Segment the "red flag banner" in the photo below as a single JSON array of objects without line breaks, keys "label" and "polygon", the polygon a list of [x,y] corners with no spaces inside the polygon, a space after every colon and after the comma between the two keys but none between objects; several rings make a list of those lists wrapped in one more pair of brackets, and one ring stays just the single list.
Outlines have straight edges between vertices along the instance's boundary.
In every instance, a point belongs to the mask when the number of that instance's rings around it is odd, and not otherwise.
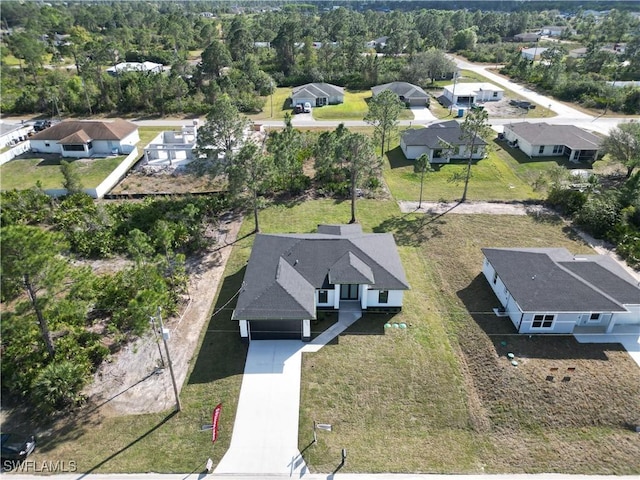
[{"label": "red flag banner", "polygon": [[218,434],[219,418],[221,413],[222,405],[221,403],[214,408],[212,416],[212,442],[213,444],[217,440]]}]

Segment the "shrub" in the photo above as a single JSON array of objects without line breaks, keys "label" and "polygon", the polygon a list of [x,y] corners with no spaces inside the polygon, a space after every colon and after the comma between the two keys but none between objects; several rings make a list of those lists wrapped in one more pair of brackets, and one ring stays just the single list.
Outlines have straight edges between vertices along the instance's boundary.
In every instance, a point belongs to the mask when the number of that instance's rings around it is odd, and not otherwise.
[{"label": "shrub", "polygon": [[553,187],[550,191],[546,201],[548,205],[556,209],[562,214],[571,216],[581,209],[587,199],[587,195],[585,193],[575,190],[557,187]]},{"label": "shrub", "polygon": [[83,399],[81,392],[89,376],[89,370],[87,365],[70,360],[64,360],[60,361],[54,361],[43,368],[35,379],[32,386],[32,392],[34,403],[46,413],[51,413],[57,410],[62,410],[79,405]]}]

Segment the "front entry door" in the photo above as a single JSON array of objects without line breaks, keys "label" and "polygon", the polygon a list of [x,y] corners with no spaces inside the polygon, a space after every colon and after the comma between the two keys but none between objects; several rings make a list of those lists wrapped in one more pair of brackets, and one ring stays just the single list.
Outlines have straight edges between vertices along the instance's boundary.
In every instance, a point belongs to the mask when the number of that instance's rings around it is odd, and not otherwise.
[{"label": "front entry door", "polygon": [[340,286],[340,300],[358,300],[358,296],[359,284],[344,284]]}]

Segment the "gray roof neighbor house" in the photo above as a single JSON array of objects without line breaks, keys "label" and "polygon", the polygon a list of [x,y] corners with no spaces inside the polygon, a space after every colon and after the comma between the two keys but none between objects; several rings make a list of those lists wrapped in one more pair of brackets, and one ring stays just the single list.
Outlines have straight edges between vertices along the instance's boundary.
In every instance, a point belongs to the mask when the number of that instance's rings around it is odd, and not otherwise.
[{"label": "gray roof neighbor house", "polygon": [[246,270],[243,286],[232,319],[237,320],[287,320],[316,318],[316,289],[333,289],[335,285],[348,284],[367,284],[369,289],[404,290],[409,288],[393,236],[389,233],[363,233],[359,225],[319,225],[318,233],[300,234],[258,234],[255,239]]},{"label": "gray roof neighbor house", "polygon": [[[415,159],[423,154],[427,154],[431,163],[447,163],[452,159],[468,158],[471,144],[470,139],[463,138],[463,134],[460,124],[454,120],[436,123],[424,128],[406,130],[402,135],[401,142],[401,148],[407,159]],[[488,144],[477,135],[473,143],[474,147],[473,158],[479,159],[484,157],[484,147]]]},{"label": "gray roof neighbor house", "polygon": [[344,88],[328,83],[310,83],[293,88],[291,97],[293,105],[300,103],[309,102],[313,105],[318,106],[330,104],[343,103],[344,99]]},{"label": "gray roof neighbor house", "polygon": [[402,101],[410,104],[411,105],[419,105],[424,106],[426,103],[429,96],[421,87],[407,82],[393,82],[375,86],[371,88],[374,97],[386,90],[389,90],[396,94]]}]

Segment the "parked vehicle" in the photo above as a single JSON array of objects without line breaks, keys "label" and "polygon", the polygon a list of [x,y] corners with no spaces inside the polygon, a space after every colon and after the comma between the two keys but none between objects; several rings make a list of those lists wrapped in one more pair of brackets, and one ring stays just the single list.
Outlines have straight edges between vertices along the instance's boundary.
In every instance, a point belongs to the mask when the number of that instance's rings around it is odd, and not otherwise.
[{"label": "parked vehicle", "polygon": [[303,113],[304,109],[303,105],[301,104],[296,104],[294,108],[294,113],[299,114],[299,113]]},{"label": "parked vehicle", "polygon": [[43,130],[51,126],[51,122],[48,120],[37,120],[34,124],[34,131],[38,132]]},{"label": "parked vehicle", "polygon": [[305,102],[304,105],[304,113],[311,113],[311,108],[312,110],[311,104],[309,102]]},{"label": "parked vehicle", "polygon": [[0,447],[1,451],[0,456],[2,460],[17,460],[22,461],[34,451],[36,444],[35,437],[32,435],[26,436],[14,433],[0,433]]}]

